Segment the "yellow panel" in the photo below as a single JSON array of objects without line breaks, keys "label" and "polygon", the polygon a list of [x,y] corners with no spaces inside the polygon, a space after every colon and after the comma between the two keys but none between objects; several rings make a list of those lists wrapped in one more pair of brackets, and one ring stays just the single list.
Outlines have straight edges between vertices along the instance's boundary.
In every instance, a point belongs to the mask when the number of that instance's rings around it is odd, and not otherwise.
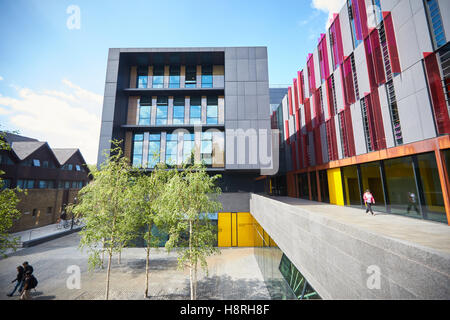
[{"label": "yellow panel", "polygon": [[218,215],[218,246],[221,247],[230,247],[231,245],[231,213],[227,212],[219,212]]},{"label": "yellow panel", "polygon": [[330,203],[333,204],[340,205],[344,206],[344,198],[343,194],[342,181],[340,168],[336,168],[332,169],[328,169],[327,172],[329,189]]},{"label": "yellow panel", "polygon": [[254,231],[253,223],[254,219],[249,212],[239,212],[237,215],[237,223],[238,247],[250,247],[254,246],[255,241],[254,240],[254,235],[255,229]]},{"label": "yellow panel", "polygon": [[231,246],[236,246],[238,245],[238,241],[237,224],[237,214],[236,212],[232,212],[231,215]]}]

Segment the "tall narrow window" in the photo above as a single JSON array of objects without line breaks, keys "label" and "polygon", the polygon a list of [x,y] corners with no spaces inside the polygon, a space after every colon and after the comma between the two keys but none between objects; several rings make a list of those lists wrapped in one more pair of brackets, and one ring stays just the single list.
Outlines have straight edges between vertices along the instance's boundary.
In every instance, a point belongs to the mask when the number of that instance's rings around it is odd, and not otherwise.
[{"label": "tall narrow window", "polygon": [[164,86],[164,66],[162,65],[155,65],[153,69],[153,88],[163,88]]},{"label": "tall narrow window", "polygon": [[433,42],[436,49],[446,44],[446,38],[444,28],[440,11],[439,5],[437,0],[426,0],[427,6],[427,10],[430,28],[432,32],[433,38]]},{"label": "tall narrow window", "polygon": [[207,118],[207,124],[217,124],[218,122],[218,97],[216,96],[208,96],[207,99],[207,108],[206,112]]},{"label": "tall narrow window", "polygon": [[187,164],[192,163],[194,154],[193,154],[195,146],[195,135],[190,133],[188,134],[184,134],[183,149],[183,162]]},{"label": "tall narrow window", "polygon": [[180,86],[180,68],[179,64],[178,66],[171,65],[169,71],[169,88],[179,88]]},{"label": "tall narrow window", "polygon": [[354,56],[352,53],[350,56],[352,75],[353,73],[353,79],[355,92],[356,100],[359,100],[359,89],[357,75],[355,61]]},{"label": "tall narrow window", "polygon": [[160,140],[160,135],[159,133],[157,134],[150,134],[149,137],[148,158],[147,163],[147,167],[150,168],[154,168],[159,161],[160,163],[160,149],[161,145]]},{"label": "tall narrow window", "polygon": [[197,69],[195,65],[188,65],[186,66],[185,83],[185,87],[188,88],[195,88],[196,86]]},{"label": "tall narrow window", "polygon": [[165,151],[166,159],[166,164],[169,165],[175,165],[177,164],[177,160],[178,140],[178,134],[167,134],[166,137],[166,153]]},{"label": "tall narrow window", "polygon": [[157,101],[156,121],[157,126],[158,125],[163,125],[167,124],[168,104],[168,97],[166,96],[158,96]]},{"label": "tall narrow window", "polygon": [[349,151],[347,137],[345,121],[345,116],[343,111],[339,113],[339,124],[341,143],[342,153],[344,158],[349,156]]},{"label": "tall narrow window", "polygon": [[403,144],[402,132],[401,129],[400,120],[398,111],[396,98],[393,80],[390,80],[386,85],[387,96],[390,109],[391,120],[393,131],[395,145],[399,145]]},{"label": "tall narrow window", "polygon": [[133,142],[134,140],[133,147],[133,158],[132,162],[134,167],[135,166],[139,167],[142,165],[143,145],[144,135],[142,134],[135,134],[134,137]]},{"label": "tall narrow window", "polygon": [[201,124],[201,98],[199,97],[191,97],[190,104],[190,124]]},{"label": "tall narrow window", "polygon": [[203,132],[202,134],[201,147],[201,159],[205,164],[209,166],[212,165],[212,133],[210,132]]},{"label": "tall narrow window", "polygon": [[213,86],[213,80],[212,69],[212,65],[203,65],[202,68],[202,84],[201,82],[202,88],[212,88]]},{"label": "tall narrow window", "polygon": [[184,124],[185,104],[185,97],[183,96],[176,96],[175,98],[174,96],[173,116],[173,124]]},{"label": "tall narrow window", "polygon": [[138,124],[141,125],[150,125],[151,105],[151,97],[144,96],[140,96],[142,97],[138,100],[139,102],[139,117]]},{"label": "tall narrow window", "polygon": [[363,123],[364,132],[366,148],[367,148],[367,152],[370,152],[374,150],[373,148],[370,130],[369,119],[369,112],[366,103],[366,99],[364,98],[360,100],[361,107],[361,111]]},{"label": "tall narrow window", "polygon": [[147,88],[148,80],[148,67],[146,66],[141,66],[138,68],[137,75],[137,80],[138,88]]}]

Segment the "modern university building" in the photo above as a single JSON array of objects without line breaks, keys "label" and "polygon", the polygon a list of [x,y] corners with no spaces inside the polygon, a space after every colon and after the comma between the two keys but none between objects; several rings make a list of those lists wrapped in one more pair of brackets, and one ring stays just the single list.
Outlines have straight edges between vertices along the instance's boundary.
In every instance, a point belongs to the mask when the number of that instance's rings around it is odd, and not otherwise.
[{"label": "modern university building", "polygon": [[[255,246],[255,255],[272,298],[377,299],[450,298],[450,230],[448,226],[450,210],[448,173],[450,162],[448,79],[450,20],[450,4],[445,0],[419,1],[400,0],[394,1],[348,0],[309,56],[305,67],[293,71],[295,78],[289,88],[269,89],[267,48],[263,47],[109,49],[98,163],[103,161],[103,151],[109,149],[111,139],[124,139],[124,153],[135,166],[141,166],[150,171],[158,160],[176,166],[188,159],[193,151],[195,159],[204,161],[209,172],[222,174],[221,182],[223,211],[216,214],[219,247]],[[371,189],[376,201],[376,217],[364,215],[361,197],[364,189]]]}]

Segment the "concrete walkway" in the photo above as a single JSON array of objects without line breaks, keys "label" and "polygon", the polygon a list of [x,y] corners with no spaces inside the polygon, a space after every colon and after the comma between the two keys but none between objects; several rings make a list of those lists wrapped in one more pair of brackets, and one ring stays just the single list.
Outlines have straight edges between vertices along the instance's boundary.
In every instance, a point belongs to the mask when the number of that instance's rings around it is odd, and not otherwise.
[{"label": "concrete walkway", "polygon": [[[92,272],[88,272],[88,256],[86,252],[78,249],[80,234],[75,233],[32,247],[23,249],[19,252],[11,254],[8,258],[0,260],[0,300],[14,300],[18,299],[17,291],[15,296],[10,298],[5,295],[13,288],[12,280],[16,277],[16,267],[24,261],[28,261],[34,268],[34,273],[39,282],[38,287],[32,293],[32,298],[38,300],[100,300],[105,298],[105,288],[106,270],[98,268]],[[240,300],[271,299],[253,253],[253,248],[227,248],[221,250],[221,254],[208,257],[208,276],[201,270],[198,276],[198,299],[233,299]],[[177,269],[176,252],[169,254],[163,249],[153,249],[150,258],[149,293],[151,299],[189,299],[189,271]],[[123,252],[120,265],[116,254],[113,258],[110,288],[110,299],[125,300],[142,300],[145,286],[145,248],[126,248]],[[66,283],[71,275],[69,267],[74,268],[78,267],[81,273],[81,288],[69,288]]]},{"label": "concrete walkway", "polygon": [[406,217],[399,215],[376,212],[374,216],[365,213],[365,210],[351,207],[333,205],[290,197],[269,197],[275,200],[306,210],[312,214],[321,215],[341,223],[349,225],[373,233],[405,241],[435,250],[450,253],[450,226],[441,223],[425,220]]}]

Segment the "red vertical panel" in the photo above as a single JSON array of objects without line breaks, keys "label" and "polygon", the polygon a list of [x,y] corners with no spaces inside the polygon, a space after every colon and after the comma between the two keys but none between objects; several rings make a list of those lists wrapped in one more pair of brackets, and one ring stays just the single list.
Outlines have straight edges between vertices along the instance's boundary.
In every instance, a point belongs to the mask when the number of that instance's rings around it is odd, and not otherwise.
[{"label": "red vertical panel", "polygon": [[388,49],[391,63],[391,68],[393,73],[400,73],[401,71],[397,48],[396,39],[393,23],[392,16],[390,13],[383,12],[384,20],[385,31],[388,45]]},{"label": "red vertical panel", "polygon": [[304,103],[305,109],[305,120],[306,128],[308,132],[312,131],[311,116],[310,99],[305,99],[305,105]]},{"label": "red vertical panel", "polygon": [[296,147],[296,141],[293,141],[293,143],[291,145],[292,164],[292,166],[293,170],[297,170],[297,164]]},{"label": "red vertical panel", "polygon": [[373,150],[379,150],[377,135],[375,127],[375,119],[373,113],[373,108],[372,103],[371,96],[369,93],[368,95],[364,97],[366,106],[366,114],[367,114],[370,138],[371,143],[372,141],[372,146]]},{"label": "red vertical panel", "polygon": [[327,45],[326,38],[325,34],[321,34],[321,39],[318,46],[320,71],[321,77],[321,82],[322,82],[328,78],[329,74],[329,66],[327,49]]},{"label": "red vertical panel", "polygon": [[304,104],[305,95],[304,92],[304,86],[303,75],[303,71],[298,71],[297,74],[299,90],[299,102],[300,104]]},{"label": "red vertical panel", "polygon": [[365,50],[366,56],[366,61],[368,72],[369,80],[371,89],[378,86],[376,81],[374,67],[372,55],[373,55],[370,39],[366,38],[364,41]]},{"label": "red vertical panel", "polygon": [[325,84],[326,88],[327,103],[328,111],[328,119],[324,119],[327,120],[335,115],[334,114],[334,106],[333,101],[334,97],[332,92],[332,88],[331,77],[329,77],[326,82]]},{"label": "red vertical panel", "polygon": [[353,77],[351,65],[351,60],[352,59],[348,58],[344,61],[343,68],[344,72],[344,76],[345,100],[348,105],[355,103],[355,93],[353,81]]},{"label": "red vertical panel", "polygon": [[337,53],[338,59],[338,63],[341,64],[343,60],[344,54],[342,38],[342,35],[340,23],[339,16],[335,19],[335,27],[336,35],[337,49],[338,55]]},{"label": "red vertical panel", "polygon": [[285,120],[285,139],[287,144],[290,144],[289,128],[289,124],[288,120]]},{"label": "red vertical panel", "polygon": [[374,119],[375,127],[378,149],[385,149],[386,147],[386,143],[382,114],[379,95],[377,87],[372,91],[371,96],[373,113]]},{"label": "red vertical panel", "polygon": [[303,141],[302,146],[303,144],[303,149],[304,161],[305,167],[309,167],[311,163],[310,160],[310,158],[308,152],[308,136],[307,134],[303,134],[302,137]]},{"label": "red vertical panel", "polygon": [[363,36],[363,38],[366,38],[368,34],[368,22],[366,9],[365,0],[357,0],[358,2],[358,6],[360,22]]},{"label": "red vertical panel", "polygon": [[[295,110],[297,111],[299,108],[298,90],[298,88],[297,79],[294,78],[293,81],[294,101]],[[300,127],[297,127],[297,131],[298,129]]]},{"label": "red vertical panel", "polygon": [[323,163],[322,150],[321,138],[320,133],[320,126],[315,127],[313,132],[314,142],[314,146],[316,162],[316,165],[319,165]]},{"label": "red vertical panel", "polygon": [[372,52],[372,56],[374,64],[376,79],[378,85],[384,84],[386,82],[385,78],[385,74],[382,54],[381,49],[380,41],[378,31],[379,30],[375,29],[371,32],[370,37]]},{"label": "red vertical panel", "polygon": [[301,130],[298,130],[296,134],[297,146],[299,162],[299,168],[303,168],[304,167],[304,163],[303,158],[304,158],[302,152],[302,139]]},{"label": "red vertical panel", "polygon": [[298,109],[296,109],[295,117],[296,129],[297,132],[301,131],[300,116],[300,110]]},{"label": "red vertical panel", "polygon": [[313,95],[316,88],[315,81],[314,58],[313,60],[313,54],[309,54],[307,63],[308,73],[309,92],[309,96]]},{"label": "red vertical panel", "polygon": [[334,160],[338,160],[337,140],[336,133],[335,122],[333,117],[330,121],[331,139],[331,143],[333,147],[332,158]]},{"label": "red vertical panel", "polygon": [[355,148],[353,131],[351,113],[350,108],[347,108],[344,110],[345,122],[347,136],[347,140],[348,146],[349,156],[354,156],[356,152],[355,153]]},{"label": "red vertical panel", "polygon": [[292,98],[292,89],[289,85],[288,90],[288,97],[289,111],[289,115],[293,115],[293,111]]},{"label": "red vertical panel", "polygon": [[431,97],[434,114],[437,127],[438,134],[446,134],[450,133],[450,121],[445,99],[445,95],[443,89],[443,85],[441,81],[441,77],[438,64],[437,58],[434,53],[430,53],[426,55],[424,60],[425,64],[426,73]]}]

